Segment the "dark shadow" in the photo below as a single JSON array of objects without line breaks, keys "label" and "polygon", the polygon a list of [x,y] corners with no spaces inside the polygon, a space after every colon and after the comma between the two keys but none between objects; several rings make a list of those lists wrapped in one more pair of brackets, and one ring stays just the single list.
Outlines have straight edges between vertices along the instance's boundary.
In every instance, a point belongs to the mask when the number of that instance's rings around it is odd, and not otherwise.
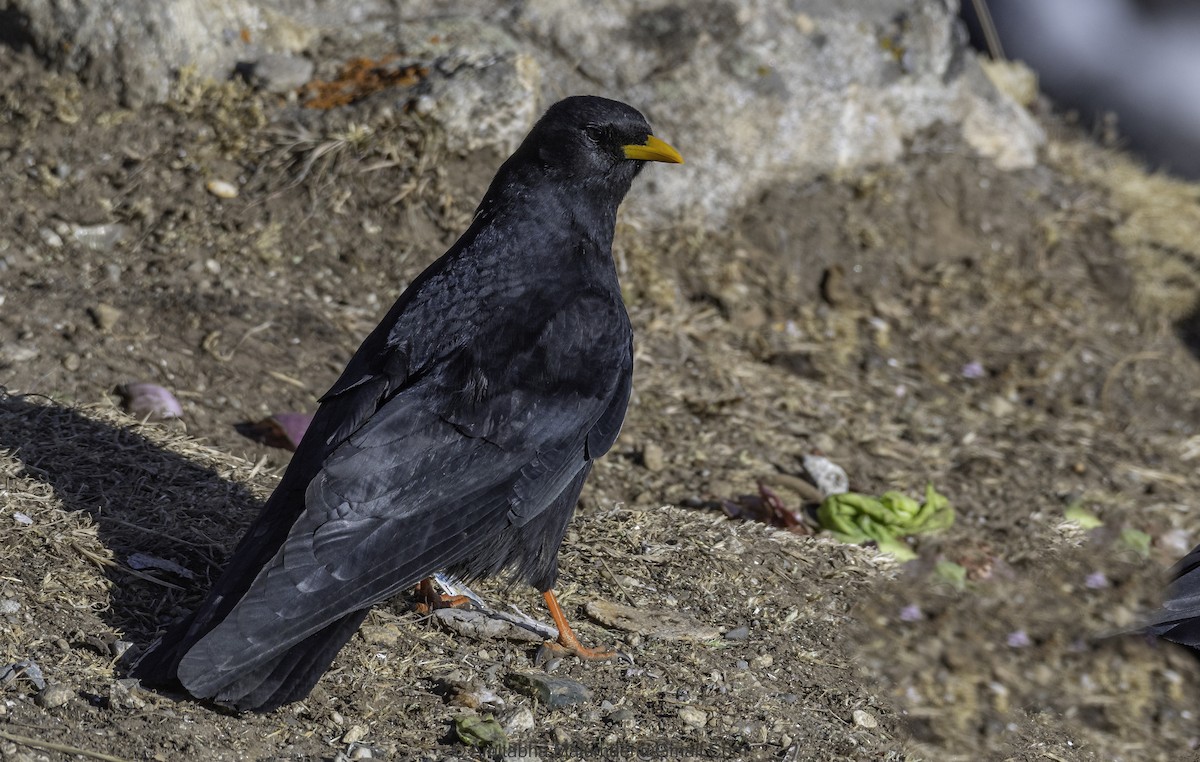
[{"label": "dark shadow", "polygon": [[[0,449],[14,453],[24,477],[50,486],[67,510],[87,513],[96,526],[99,539],[112,553],[117,565],[103,567],[113,583],[109,607],[99,616],[140,651],[147,646],[161,626],[191,609],[210,586],[238,537],[262,505],[247,489],[194,460],[163,448],[133,429],[102,422],[40,396],[13,396],[0,389]],[[194,575],[193,579],[154,569],[138,571],[130,568],[129,557],[136,553],[175,562]]]},{"label": "dark shadow", "polygon": [[1196,306],[1190,314],[1174,323],[1174,328],[1176,335],[1194,357],[1200,360],[1200,305]]},{"label": "dark shadow", "polygon": [[33,46],[33,40],[29,27],[29,20],[25,15],[12,8],[0,9],[0,44],[21,52]]}]

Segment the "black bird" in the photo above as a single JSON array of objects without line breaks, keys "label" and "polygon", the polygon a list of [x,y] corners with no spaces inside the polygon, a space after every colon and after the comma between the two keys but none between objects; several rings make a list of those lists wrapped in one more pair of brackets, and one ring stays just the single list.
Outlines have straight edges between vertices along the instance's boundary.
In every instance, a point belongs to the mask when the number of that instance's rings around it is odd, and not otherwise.
[{"label": "black bird", "polygon": [[505,573],[542,591],[560,630],[560,645],[585,656],[607,655],[580,647],[553,596],[558,549],[592,463],[611,447],[621,427],[631,390],[632,333],[611,254],[617,208],[646,161],[683,162],[677,150],[655,137],[643,115],[625,103],[580,95],[553,104],[495,176],[466,233],[404,292],[325,396],[278,487],[234,551],[223,574],[198,609],[174,627],[137,664],[132,673],[153,684],[180,683],[191,695],[244,710],[268,711],[306,696],[373,606],[441,570],[468,580]]},{"label": "black bird", "polygon": [[1162,608],[1146,627],[1146,632],[1189,647],[1200,656],[1200,547],[1196,547],[1170,570],[1172,581],[1168,587]]}]

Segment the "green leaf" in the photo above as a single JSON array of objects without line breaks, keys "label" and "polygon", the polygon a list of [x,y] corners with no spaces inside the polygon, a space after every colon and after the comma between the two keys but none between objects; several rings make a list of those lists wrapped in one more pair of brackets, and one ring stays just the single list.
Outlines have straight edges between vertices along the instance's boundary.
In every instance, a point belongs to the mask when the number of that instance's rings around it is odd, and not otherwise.
[{"label": "green leaf", "polygon": [[1065,518],[1069,521],[1076,524],[1084,529],[1092,529],[1103,526],[1104,522],[1092,513],[1083,508],[1079,502],[1074,502],[1065,509]]}]

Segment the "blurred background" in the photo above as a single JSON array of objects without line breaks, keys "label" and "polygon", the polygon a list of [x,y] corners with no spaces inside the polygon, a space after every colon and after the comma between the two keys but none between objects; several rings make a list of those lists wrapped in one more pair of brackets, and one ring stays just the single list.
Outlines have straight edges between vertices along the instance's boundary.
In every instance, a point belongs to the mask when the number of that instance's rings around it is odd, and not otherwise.
[{"label": "blurred background", "polygon": [[[1037,73],[1042,91],[1061,109],[1074,110],[1100,139],[1121,144],[1142,157],[1148,166],[1191,178],[1200,177],[1200,4],[1191,0],[963,0],[961,12],[974,47],[995,57],[1004,56],[1024,62]],[[989,13],[995,28],[990,45],[986,24]]]}]

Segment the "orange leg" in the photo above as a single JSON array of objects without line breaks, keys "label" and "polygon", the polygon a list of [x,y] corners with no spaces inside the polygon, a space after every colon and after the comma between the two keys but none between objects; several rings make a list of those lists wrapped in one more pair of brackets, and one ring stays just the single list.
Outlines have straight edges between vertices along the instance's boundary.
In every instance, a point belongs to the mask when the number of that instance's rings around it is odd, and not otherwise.
[{"label": "orange leg", "polygon": [[455,608],[469,605],[471,601],[467,596],[454,596],[438,594],[434,588],[432,578],[426,578],[418,584],[416,591],[419,600],[413,608],[420,614],[429,613],[433,610],[443,608]]},{"label": "orange leg", "polygon": [[548,590],[543,594],[550,613],[559,632],[558,642],[548,642],[544,644],[545,648],[559,655],[572,654],[586,660],[601,660],[610,659],[618,655],[616,652],[595,648],[589,648],[582,645],[568,623],[564,614],[553,592]]}]

